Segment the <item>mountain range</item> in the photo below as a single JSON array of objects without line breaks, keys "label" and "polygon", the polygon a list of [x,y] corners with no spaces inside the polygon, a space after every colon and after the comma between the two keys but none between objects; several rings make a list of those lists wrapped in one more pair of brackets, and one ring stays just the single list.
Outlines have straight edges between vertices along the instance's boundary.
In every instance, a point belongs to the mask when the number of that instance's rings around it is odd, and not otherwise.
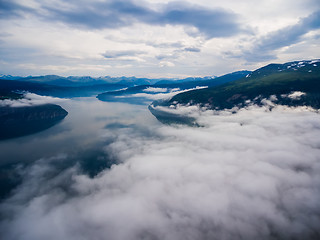
[{"label": "mountain range", "polygon": [[[73,97],[96,96],[100,100],[126,102],[137,104],[145,104],[153,99],[160,99],[163,95],[168,98],[154,101],[149,106],[150,111],[158,118],[164,119],[169,115],[157,107],[175,109],[182,105],[198,105],[207,109],[219,110],[245,107],[252,104],[263,105],[268,101],[272,103],[290,106],[309,106],[318,109],[320,108],[320,59],[311,60],[295,61],[282,64],[270,64],[253,71],[240,71],[231,73],[218,77],[189,78],[181,79],[155,79],[128,77],[113,78],[109,77],[94,78],[90,77],[62,77],[54,75],[21,77],[9,76],[0,76],[0,99],[15,99],[23,97],[20,92],[27,91],[42,95],[61,97]],[[173,117],[172,112],[169,118]]]},{"label": "mountain range", "polygon": [[[113,91],[109,91],[98,95],[97,98],[103,101],[108,101],[127,102],[129,98],[131,102],[143,104],[149,99],[142,97],[130,97],[132,95],[149,92],[148,94],[152,95],[158,94],[160,90],[163,94],[172,92],[173,91],[178,91],[196,88],[199,87],[211,87],[220,85],[237,80],[251,73],[250,71],[240,71],[231,73],[218,77],[191,78],[187,78],[182,80],[167,80],[158,82],[152,85],[142,85],[126,88],[122,90]],[[154,91],[149,90],[153,89]]]},{"label": "mountain range", "polygon": [[180,93],[167,100],[154,101],[149,107],[150,111],[157,117],[163,119],[173,117],[173,113],[168,114],[163,111],[160,111],[158,107],[176,109],[183,105],[187,106],[192,105],[196,105],[210,109],[219,110],[245,107],[252,104],[263,105],[268,101],[272,104],[277,104],[289,106],[308,106],[316,109],[320,109],[320,59],[315,60],[297,61],[281,64],[270,64],[254,71],[239,79],[222,85]]},{"label": "mountain range", "polygon": [[55,75],[35,76],[22,77],[7,75],[0,75],[0,99],[3,99],[13,95],[12,92],[21,92],[25,91],[32,92],[37,94],[58,97],[83,97],[92,96],[106,92],[108,92],[125,88],[130,88],[129,92],[137,92],[145,86],[146,87],[153,85],[157,85],[158,87],[165,86],[187,88],[191,86],[199,85],[201,81],[205,82],[214,79],[214,77],[193,78],[177,79],[154,79],[130,77],[117,77],[113,78],[108,76],[95,78],[88,76],[77,76],[63,77]]},{"label": "mountain range", "polygon": [[214,78],[215,76],[200,77],[196,78],[192,77],[181,79],[161,78],[157,78],[153,79],[149,78],[125,77],[126,76],[119,77],[115,77],[105,76],[101,77],[81,76],[74,76],[64,77],[56,75],[32,76],[23,77],[19,76],[5,75],[0,75],[0,80],[17,80],[27,82],[43,83],[49,85],[70,87],[89,86],[96,85],[111,84],[115,84],[124,85],[128,87],[143,85],[164,84],[188,82],[203,80],[208,80]]}]

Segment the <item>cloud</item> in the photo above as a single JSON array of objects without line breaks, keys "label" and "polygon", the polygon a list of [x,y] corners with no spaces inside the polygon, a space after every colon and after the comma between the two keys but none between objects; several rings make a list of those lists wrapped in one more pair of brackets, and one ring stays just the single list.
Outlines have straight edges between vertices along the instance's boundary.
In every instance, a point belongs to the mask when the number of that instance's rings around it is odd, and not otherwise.
[{"label": "cloud", "polygon": [[123,98],[121,99],[130,98],[141,98],[149,100],[160,100],[169,99],[176,95],[177,94],[185,92],[190,91],[197,89],[200,89],[207,88],[207,86],[199,86],[190,89],[180,90],[180,88],[169,89],[163,88],[146,88],[143,93],[139,93],[124,95],[116,96],[116,98]]},{"label": "cloud", "polygon": [[168,61],[161,61],[160,63],[159,61],[159,65],[162,69],[162,67],[173,67],[176,65],[172,62]]},{"label": "cloud", "polygon": [[128,50],[124,51],[120,50],[122,51],[107,51],[106,53],[102,54],[103,56],[104,57],[108,59],[123,57],[133,57],[143,54],[147,53],[143,51]]},{"label": "cloud", "polygon": [[175,42],[164,42],[158,43],[150,41],[146,41],[145,44],[149,46],[151,46],[157,48],[179,48],[177,49],[184,47],[184,46],[185,45],[180,42],[179,41]]},{"label": "cloud", "polygon": [[208,38],[221,37],[227,37],[236,35],[244,31],[238,20],[238,16],[232,12],[221,9],[209,9],[198,5],[194,5],[182,2],[176,2],[158,5],[157,10],[152,9],[150,4],[139,4],[133,1],[82,1],[80,5],[77,1],[70,1],[68,7],[56,5],[49,5],[41,2],[41,5],[37,10],[24,7],[18,4],[5,1],[3,5],[3,9],[8,9],[12,12],[16,12],[20,11],[32,14],[46,21],[59,21],[74,27],[90,29],[114,29],[132,25],[135,23],[142,23],[150,25],[181,25],[195,28],[202,34]]},{"label": "cloud", "polygon": [[237,23],[239,17],[235,14],[224,10],[218,9],[208,9],[195,5],[182,4],[180,1],[175,3],[169,3],[166,7],[166,9],[163,14],[159,19],[159,21],[169,24],[178,24],[187,25],[195,27],[209,38],[218,37],[224,37],[233,36],[238,34],[244,32],[239,23]]},{"label": "cloud", "polygon": [[65,99],[57,98],[46,96],[42,96],[32,93],[25,93],[23,98],[21,99],[13,100],[9,99],[1,100],[0,103],[0,107],[7,106],[14,107],[18,107],[33,106],[45,104],[50,103],[57,103],[62,102],[67,100]]},{"label": "cloud", "polygon": [[274,51],[284,47],[290,46],[301,41],[303,36],[310,31],[320,29],[320,11],[316,11],[304,18],[301,18],[296,24],[285,27],[276,31],[274,31],[260,38],[254,43],[254,47],[249,51],[244,53],[244,57],[249,61],[265,61],[277,58],[276,57],[276,53]]},{"label": "cloud", "polygon": [[178,52],[173,52],[175,53],[167,54],[161,54],[156,56],[157,61],[158,60],[171,59],[177,59],[179,56]]},{"label": "cloud", "polygon": [[201,49],[194,47],[190,47],[183,49],[188,52],[200,52],[201,50]]},{"label": "cloud", "polygon": [[169,90],[166,88],[161,88],[153,87],[149,87],[145,89],[142,91],[147,92],[151,92],[155,93],[162,92],[166,92]]},{"label": "cloud", "polygon": [[1,0],[0,3],[0,18],[7,19],[7,18],[18,17],[24,17],[25,13],[35,13],[33,9],[22,5],[15,2],[16,1],[8,0]]},{"label": "cloud", "polygon": [[302,108],[292,109],[279,107],[270,112],[265,108],[252,107],[251,109],[243,109],[235,114],[228,112],[200,112],[198,117],[205,127],[197,128],[178,126],[151,126],[145,125],[135,128],[106,129],[105,138],[113,136],[113,142],[104,148],[108,153],[116,156],[122,164],[114,165],[93,179],[79,173],[76,167],[54,173],[55,162],[44,159],[35,163],[25,170],[25,179],[12,197],[1,203],[2,220],[0,227],[1,236],[5,239],[17,240],[58,239],[137,239],[308,239],[317,239],[320,233],[319,228],[320,201],[319,154],[320,115]]},{"label": "cloud", "polygon": [[184,47],[186,48],[182,48],[176,49],[170,53],[168,53],[157,55],[154,57],[158,60],[160,60],[163,62],[160,62],[160,66],[174,66],[174,64],[173,63],[169,61],[165,61],[165,60],[169,60],[173,61],[174,60],[178,60],[185,52],[189,52],[196,53],[201,52],[201,50],[200,48],[192,47]]},{"label": "cloud", "polygon": [[[175,1],[171,0],[163,2],[151,0],[141,1],[130,0],[126,1],[104,0],[64,1],[60,0],[44,1],[35,0],[29,1],[5,0],[0,2],[1,28],[11,36],[0,36],[1,54],[0,64],[4,74],[28,76],[43,74],[74,75],[90,75],[99,76],[108,75],[117,76],[121,75],[146,77],[179,77],[217,75],[242,69],[253,70],[262,66],[262,62],[277,58],[282,63],[298,59],[317,58],[315,49],[319,45],[316,40],[317,34],[317,15],[309,15],[313,12],[318,12],[319,4],[316,0],[305,1],[301,0],[291,2],[286,0],[273,4],[266,0],[253,6],[252,1],[220,1],[214,2],[205,0]],[[140,56],[128,56],[116,57],[114,51],[129,51],[127,50],[143,51],[147,53]],[[106,53],[107,59],[101,55],[111,49],[111,54]],[[81,68],[84,64],[93,68]],[[120,69],[124,64],[128,67]]]}]

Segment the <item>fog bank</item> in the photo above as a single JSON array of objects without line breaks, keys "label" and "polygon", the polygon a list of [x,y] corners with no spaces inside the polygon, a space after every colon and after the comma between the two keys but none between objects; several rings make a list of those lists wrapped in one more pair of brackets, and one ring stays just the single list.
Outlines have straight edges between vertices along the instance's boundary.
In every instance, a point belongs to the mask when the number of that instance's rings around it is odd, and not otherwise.
[{"label": "fog bank", "polygon": [[161,125],[143,126],[122,126],[118,128],[106,128],[102,136],[105,140],[112,139],[104,148],[105,153],[116,158],[119,163],[91,178],[81,173],[77,165],[59,172],[55,168],[54,161],[62,161],[66,156],[57,154],[56,158],[39,160],[24,170],[24,180],[11,197],[0,205],[1,217],[0,233],[3,239],[21,239],[26,240],[49,239],[106,239],[110,240],[131,239],[163,239],[167,240],[190,239],[318,239],[320,222],[320,115],[305,108],[293,108],[276,107],[270,112],[266,106],[262,107],[251,106],[234,114],[230,112],[193,111],[202,127],[170,126]]}]

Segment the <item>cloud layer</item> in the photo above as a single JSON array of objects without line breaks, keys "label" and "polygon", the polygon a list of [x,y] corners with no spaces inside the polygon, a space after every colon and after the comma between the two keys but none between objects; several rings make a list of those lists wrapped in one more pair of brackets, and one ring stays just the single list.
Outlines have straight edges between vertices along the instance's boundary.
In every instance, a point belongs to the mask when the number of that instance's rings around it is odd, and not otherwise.
[{"label": "cloud layer", "polygon": [[197,128],[178,126],[159,126],[123,127],[116,129],[106,129],[105,138],[112,138],[113,142],[104,148],[107,153],[116,157],[120,163],[101,173],[96,178],[90,178],[78,172],[76,166],[62,171],[56,171],[54,162],[64,157],[40,160],[25,170],[23,183],[11,198],[1,204],[2,220],[0,230],[3,239],[72,239],[212,239],[317,239],[320,233],[318,227],[320,223],[320,184],[319,169],[320,143],[318,137],[320,133],[320,114],[301,108],[294,109],[277,107],[270,112],[266,107],[257,108],[253,106],[234,114],[227,112],[198,112],[198,121],[205,127]]},{"label": "cloud layer", "polygon": [[269,0],[263,0],[254,5],[251,0],[239,1],[234,0],[214,2],[207,0],[169,1],[148,0],[142,1],[86,0],[65,2],[60,0],[48,1],[34,0],[30,1],[4,0],[0,4],[0,25],[3,32],[0,36],[0,73],[5,74],[24,75],[56,74],[65,76],[70,75],[92,75],[96,76],[109,75],[115,76],[164,77],[176,77],[220,75],[243,69],[253,70],[264,65],[270,61],[285,62],[294,60],[319,58],[316,51],[319,47],[319,2],[315,0],[300,0],[294,1],[282,0],[272,4]]},{"label": "cloud layer", "polygon": [[296,24],[289,26],[283,28],[273,32],[267,34],[256,41],[255,45],[251,51],[246,53],[246,58],[250,61],[258,61],[262,59],[271,60],[276,59],[276,55],[275,50],[277,50],[284,47],[288,47],[300,41],[303,36],[304,35],[309,32],[320,28],[320,11],[316,11],[308,16],[299,20]]},{"label": "cloud layer", "polygon": [[176,2],[160,5],[157,10],[153,10],[146,3],[142,4],[138,4],[133,1],[95,1],[91,2],[83,0],[80,6],[77,1],[70,1],[67,6],[42,4],[40,8],[45,11],[36,11],[32,8],[24,6],[19,3],[5,0],[2,4],[2,9],[12,14],[11,17],[16,17],[24,14],[31,14],[49,21],[58,21],[78,27],[83,27],[91,30],[95,29],[116,28],[130,26],[136,22],[139,22],[154,25],[163,25],[167,24],[176,25],[183,25],[196,27],[203,34],[210,38],[215,37],[222,37],[234,35],[241,32],[241,26],[237,21],[237,16],[229,11],[219,9],[213,10],[202,7],[198,5],[189,4],[181,2]]}]

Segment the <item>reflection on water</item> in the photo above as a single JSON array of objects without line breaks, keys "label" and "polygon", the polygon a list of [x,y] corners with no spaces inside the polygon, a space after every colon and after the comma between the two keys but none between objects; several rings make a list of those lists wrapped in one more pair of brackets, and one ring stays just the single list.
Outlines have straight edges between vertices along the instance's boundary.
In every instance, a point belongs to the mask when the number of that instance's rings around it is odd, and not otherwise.
[{"label": "reflection on water", "polygon": [[6,192],[19,182],[17,176],[17,172],[13,169],[18,169],[40,159],[46,160],[47,159],[59,159],[55,161],[56,167],[63,168],[69,167],[78,164],[83,171],[91,176],[97,175],[100,171],[111,166],[112,164],[117,163],[117,159],[109,153],[106,148],[117,136],[117,132],[124,128],[131,128],[133,132],[146,126],[159,125],[156,119],[151,115],[146,106],[140,105],[134,105],[126,103],[102,102],[93,97],[88,98],[79,98],[63,101],[58,104],[68,111],[68,116],[59,124],[42,132],[27,136],[3,141],[0,141],[0,180],[2,180],[1,187],[2,191]]}]

